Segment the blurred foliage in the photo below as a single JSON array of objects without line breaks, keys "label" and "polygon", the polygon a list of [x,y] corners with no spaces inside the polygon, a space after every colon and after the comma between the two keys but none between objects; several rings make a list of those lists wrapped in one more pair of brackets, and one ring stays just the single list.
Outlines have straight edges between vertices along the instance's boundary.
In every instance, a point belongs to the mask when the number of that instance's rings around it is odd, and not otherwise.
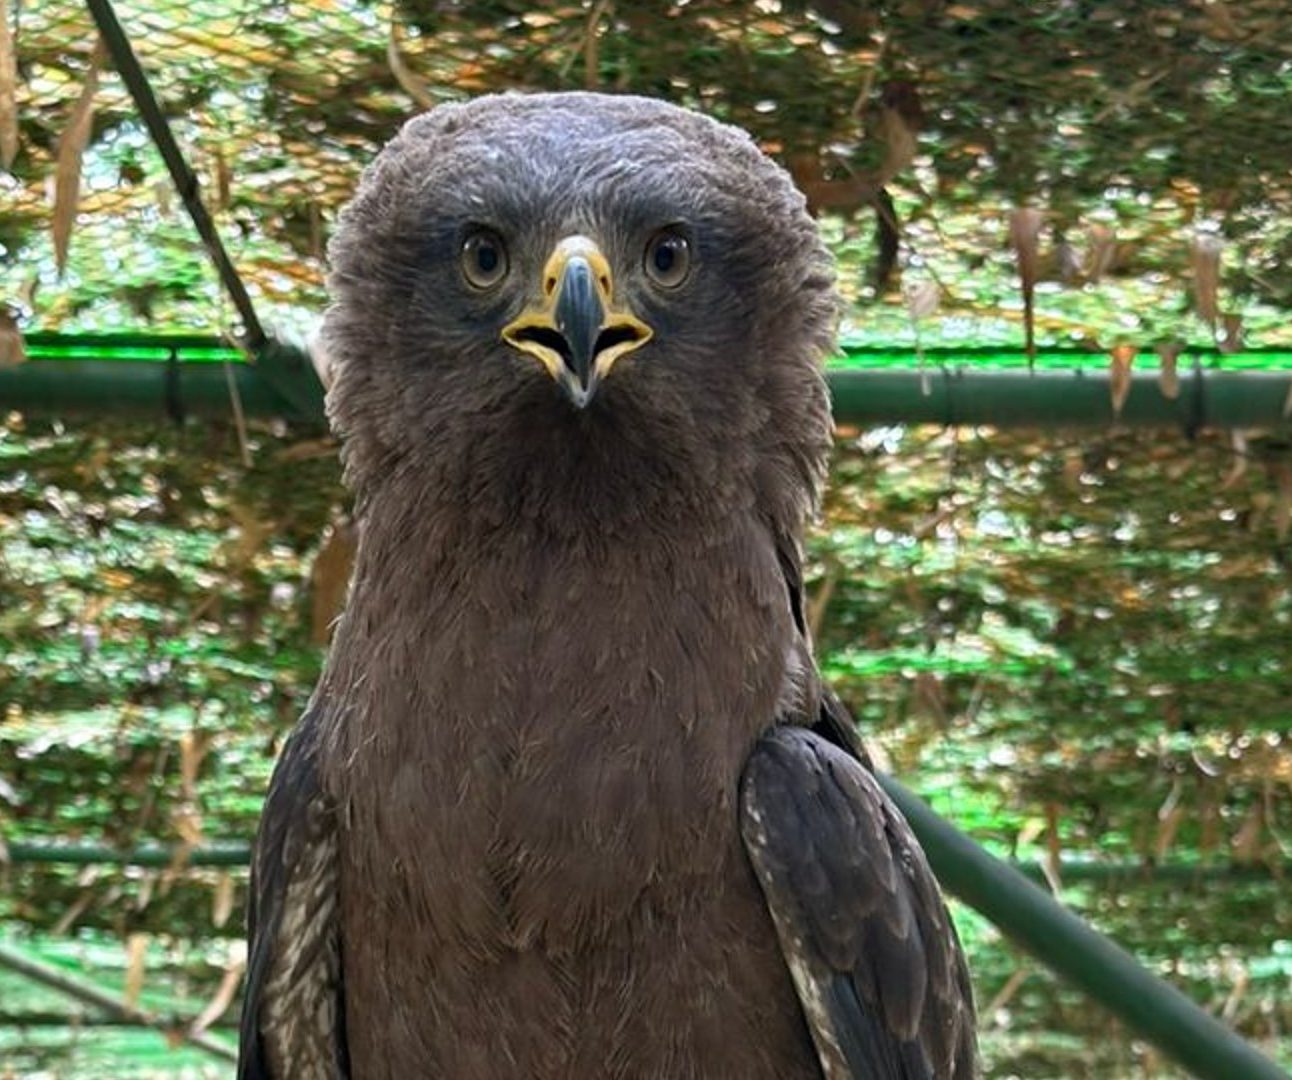
[{"label": "blurred foliage", "polygon": [[[122,0],[116,5],[262,317],[277,333],[306,332],[322,307],[323,246],[361,168],[413,110],[488,90],[586,87],[652,93],[742,124],[789,167],[823,217],[851,306],[846,331],[859,344],[1017,344],[1021,339],[1020,260],[1009,239],[1019,206],[1040,208],[1034,279],[1037,341],[1105,349],[1119,341],[1288,345],[1292,278],[1292,9],[1280,0],[1007,3],[1001,0],[603,2],[536,6],[505,0],[273,0]],[[1157,433],[977,433],[894,428],[842,435],[826,518],[813,538],[810,583],[825,667],[890,765],[994,851],[1026,857],[1285,864],[1292,810],[1292,456],[1280,438]],[[11,416],[0,434],[0,836],[188,846],[251,834],[277,746],[306,701],[322,660],[318,631],[338,586],[341,492],[332,446],[254,426],[248,468],[230,428],[99,423],[68,430]],[[216,279],[115,71],[100,72],[85,151],[59,166],[59,146],[90,75],[95,29],[79,0],[3,5],[13,12],[19,149],[0,179],[0,296],[27,330],[227,329]],[[148,934],[146,993],[157,1007],[193,1015],[236,961],[245,875],[177,865],[165,870],[4,866],[0,912],[13,940],[117,988],[126,985],[123,941]],[[1062,897],[1244,1032],[1292,1059],[1292,902],[1284,881],[1238,883],[1202,873],[1187,882],[1065,886]],[[963,910],[991,1076],[1039,1078],[1178,1075]],[[0,976],[0,1070],[79,1076],[202,1073],[196,1052],[167,1056],[154,1033],[4,1025],[68,1006]],[[60,275],[51,236],[55,218],[71,229],[71,251]],[[79,203],[52,206],[58,180],[80,181]],[[1201,258],[1197,236],[1219,241],[1214,270]]]},{"label": "blurred foliage", "polygon": [[[939,809],[1002,855],[1202,863],[1196,879],[1067,885],[1063,898],[1184,988],[1268,1046],[1292,1027],[1292,899],[1283,880],[1237,882],[1207,875],[1205,867],[1258,861],[1282,869],[1292,817],[1292,543],[1277,510],[1287,457],[1273,438],[1237,449],[1228,438],[1151,432],[1011,433],[892,428],[840,434],[826,514],[812,538],[809,586],[825,667],[883,757]],[[231,428],[100,423],[67,429],[13,416],[0,432],[0,824],[9,839],[55,838],[127,846],[150,840],[178,846],[250,836],[277,747],[307,700],[322,659],[315,625],[339,574],[330,537],[345,505],[333,445],[267,426],[253,428],[247,468]],[[246,880],[243,871],[15,865],[5,869],[0,914],[18,940],[117,984],[123,940],[142,932],[151,943],[145,987],[190,1016],[214,993],[241,927]],[[958,916],[973,961],[991,1077],[1175,1076],[1079,995],[1057,984],[969,911]],[[0,1064],[63,1062],[68,1075],[96,1075],[94,1062],[69,1037],[4,1032],[4,1017],[50,1008],[11,997],[0,982]]]},{"label": "blurred foliage", "polygon": [[[1292,303],[1292,129],[1285,104],[1292,89],[1292,10],[1281,0],[1140,0],[1133,4],[1062,0],[1020,5],[1003,0],[886,0],[862,5],[846,0],[713,0],[531,4],[510,0],[274,0],[121,0],[115,5],[261,314],[280,333],[307,330],[322,303],[323,245],[360,169],[409,114],[434,103],[492,90],[584,88],[645,93],[688,104],[742,125],[790,168],[814,205],[840,213],[842,238],[865,255],[845,283],[859,330],[888,340],[910,332],[904,295],[935,287],[941,301],[927,334],[959,342],[1019,342],[1018,268],[1008,240],[1011,211],[1025,205],[1043,211],[1037,243],[1038,341],[1111,344],[1177,338],[1209,344],[1214,330],[1195,316],[1214,304],[1237,338],[1262,346],[1292,341],[1278,310]],[[110,66],[98,74],[87,147],[59,164],[58,148],[91,72],[95,30],[81,0],[46,0],[15,6],[17,150],[10,174],[0,171],[0,301],[16,307],[27,330],[225,329],[232,316],[124,86]],[[1198,235],[1222,243],[1220,278],[1199,293]],[[50,236],[55,218],[73,233],[68,263],[60,277]],[[80,186],[80,202],[52,205],[57,180]]]}]

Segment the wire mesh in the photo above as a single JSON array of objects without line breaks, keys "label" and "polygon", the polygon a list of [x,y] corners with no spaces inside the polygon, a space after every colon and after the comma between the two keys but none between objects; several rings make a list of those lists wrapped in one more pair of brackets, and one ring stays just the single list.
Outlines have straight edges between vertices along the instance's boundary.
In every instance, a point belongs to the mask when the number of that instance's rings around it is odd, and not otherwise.
[{"label": "wire mesh", "polygon": [[[1023,338],[1021,284],[1034,290],[1036,337],[1043,344],[1082,343],[1098,353],[1120,342],[1277,346],[1292,341],[1281,313],[1292,299],[1292,132],[1284,103],[1292,87],[1292,13],[1279,0],[1173,3],[950,3],[898,0],[872,5],[784,0],[561,4],[402,2],[393,7],[350,0],[253,3],[248,0],[122,0],[118,12],[194,167],[241,273],[272,326],[307,329],[321,306],[326,237],[362,166],[408,115],[435,102],[491,90],[593,87],[661,95],[741,124],[789,167],[826,223],[853,308],[848,332],[861,342],[1016,345]],[[67,268],[59,278],[50,239],[59,150],[88,80],[96,34],[81,3],[47,0],[11,15],[16,54],[17,157],[0,184],[0,293],[30,329],[221,329],[231,317],[122,85],[107,63],[98,76]]]}]

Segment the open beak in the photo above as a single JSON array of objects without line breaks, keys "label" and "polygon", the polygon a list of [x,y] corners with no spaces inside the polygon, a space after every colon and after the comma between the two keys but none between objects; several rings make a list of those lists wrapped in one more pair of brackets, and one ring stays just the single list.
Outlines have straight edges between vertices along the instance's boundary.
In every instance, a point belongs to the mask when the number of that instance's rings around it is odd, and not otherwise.
[{"label": "open beak", "polygon": [[630,312],[614,305],[614,285],[608,261],[593,240],[576,234],[559,242],[543,270],[541,299],[504,328],[502,336],[507,343],[537,359],[562,388],[576,407],[585,407],[618,358],[646,343],[653,335],[652,329]]}]

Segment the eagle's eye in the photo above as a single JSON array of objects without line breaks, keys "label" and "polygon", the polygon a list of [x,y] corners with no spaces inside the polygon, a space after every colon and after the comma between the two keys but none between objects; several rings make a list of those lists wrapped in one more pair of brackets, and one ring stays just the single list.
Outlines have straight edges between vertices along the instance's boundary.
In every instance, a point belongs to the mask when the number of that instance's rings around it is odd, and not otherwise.
[{"label": "eagle's eye", "polygon": [[469,284],[478,289],[486,289],[498,284],[508,272],[508,259],[505,246],[501,238],[490,229],[477,228],[468,235],[463,243],[461,255],[463,274]]},{"label": "eagle's eye", "polygon": [[686,236],[674,226],[657,232],[647,244],[644,257],[644,269],[651,281],[660,287],[672,289],[681,285],[688,275],[690,267],[690,243]]}]

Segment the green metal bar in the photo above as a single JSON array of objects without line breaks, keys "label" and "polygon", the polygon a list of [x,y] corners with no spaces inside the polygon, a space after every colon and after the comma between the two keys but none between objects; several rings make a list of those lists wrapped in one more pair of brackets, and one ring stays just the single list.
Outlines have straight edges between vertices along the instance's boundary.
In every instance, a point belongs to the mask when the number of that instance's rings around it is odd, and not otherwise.
[{"label": "green metal bar", "polygon": [[27,955],[18,949],[0,941],[0,967],[90,1006],[103,1010],[122,1021],[137,1026],[158,1030],[170,1038],[178,1038],[204,1050],[208,1053],[227,1061],[237,1061],[237,1051],[225,1041],[212,1038],[203,1032],[193,1032],[188,1024],[162,1017],[122,1001],[118,995],[82,978],[73,976],[59,968]]},{"label": "green metal bar", "polygon": [[1041,962],[1088,994],[1131,1028],[1202,1080],[1289,1080],[1289,1074],[1169,984],[1151,974],[1130,955],[1054,900],[1051,896],[957,830],[891,777],[878,777],[913,828],[937,876],[946,889],[988,918]]},{"label": "green metal bar", "polygon": [[[1148,864],[1131,860],[1108,861],[1071,858],[1059,861],[1059,873],[1064,884],[1124,885],[1226,881],[1261,883],[1292,876],[1292,866],[1271,866],[1263,864],[1209,863],[1180,861],[1162,864]],[[8,842],[8,861],[13,864],[104,865],[151,867],[170,867],[178,849],[163,844],[146,844],[127,850],[98,844],[32,840]],[[186,852],[185,864],[196,867],[243,867],[250,861],[250,844],[246,841],[227,841],[192,848]],[[1045,869],[1039,863],[1031,861],[1013,861],[1006,864],[1033,881],[1046,881]]]},{"label": "green metal bar", "polygon": [[133,97],[141,117],[160,153],[176,188],[211,259],[242,321],[245,341],[249,349],[259,349],[267,339],[248,294],[216,231],[214,224],[200,197],[198,181],[178,145],[141,66],[109,0],[87,0],[87,5],[119,73]]},{"label": "green metal bar", "polygon": [[1131,426],[1173,427],[1192,432],[1207,427],[1273,427],[1289,422],[1284,410],[1292,388],[1292,372],[1255,370],[1233,371],[1197,367],[1180,374],[1178,396],[1168,399],[1159,388],[1156,371],[1133,373],[1131,389],[1120,415],[1113,413],[1110,378],[1107,369],[1037,370],[1033,372],[993,368],[983,369],[967,365],[920,371],[913,369],[833,369],[828,372],[838,422],[860,424],[913,423],[998,426],[1061,427],[1120,424]]},{"label": "green metal bar", "polygon": [[[1173,427],[1191,432],[1203,427],[1276,427],[1290,422],[1284,412],[1292,390],[1292,368],[1278,367],[1292,355],[1278,352],[1242,354],[1248,370],[1195,366],[1181,373],[1177,397],[1164,397],[1153,370],[1136,373],[1121,417],[1114,417],[1107,369],[1005,366],[1012,355],[1001,351],[925,353],[930,365],[919,371],[914,355],[893,351],[849,349],[827,370],[838,423],[847,424],[917,423],[1060,427],[1120,424]],[[297,349],[266,342],[254,364],[246,364],[217,339],[189,337],[175,339],[101,336],[91,339],[30,335],[27,340],[30,362],[0,371],[0,408],[47,414],[119,413],[227,415],[230,407],[224,374],[214,360],[232,361],[243,406],[248,415],[282,417],[304,424],[323,425],[322,391],[307,356]],[[1041,358],[1070,364],[1086,354],[1053,352]],[[904,355],[910,366],[897,366]]]},{"label": "green metal bar", "polygon": [[[151,867],[169,867],[174,862],[178,849],[170,845],[144,844],[127,850],[100,844],[70,843],[55,841],[16,841],[7,844],[8,860],[11,864],[104,865]],[[193,848],[186,853],[184,864],[197,867],[245,867],[250,861],[250,845],[246,840],[206,844]]]}]

